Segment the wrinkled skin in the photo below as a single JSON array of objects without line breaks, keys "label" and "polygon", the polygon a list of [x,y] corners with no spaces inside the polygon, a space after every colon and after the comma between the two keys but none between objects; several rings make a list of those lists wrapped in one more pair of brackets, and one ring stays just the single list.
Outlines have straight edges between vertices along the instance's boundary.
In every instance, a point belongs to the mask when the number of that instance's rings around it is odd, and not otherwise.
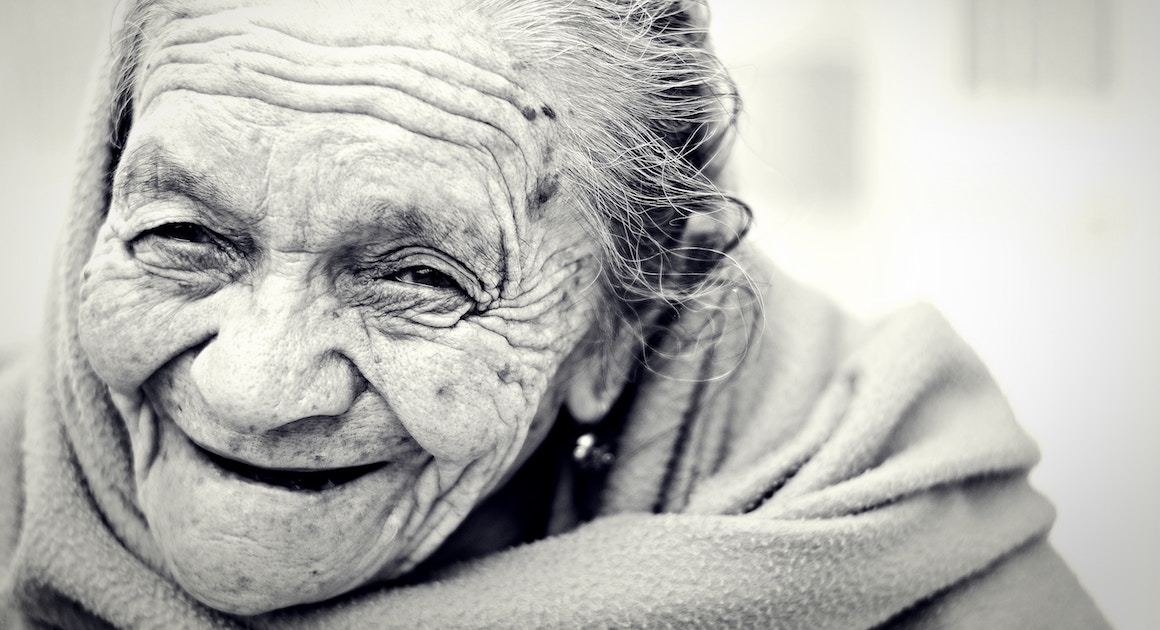
[{"label": "wrinkled skin", "polygon": [[[153,26],[135,96],[135,122],[115,175],[112,205],[84,274],[81,313],[82,344],[124,418],[130,435],[140,504],[172,576],[197,599],[226,612],[252,614],[322,600],[372,581],[401,575],[433,552],[480,501],[502,484],[543,438],[565,397],[598,301],[591,286],[594,253],[566,196],[541,194],[553,170],[547,150],[556,123],[497,46],[482,38],[488,27],[452,4],[371,2],[342,12],[308,3],[228,11],[237,0],[192,16],[168,16]],[[453,59],[437,48],[468,51]]]}]

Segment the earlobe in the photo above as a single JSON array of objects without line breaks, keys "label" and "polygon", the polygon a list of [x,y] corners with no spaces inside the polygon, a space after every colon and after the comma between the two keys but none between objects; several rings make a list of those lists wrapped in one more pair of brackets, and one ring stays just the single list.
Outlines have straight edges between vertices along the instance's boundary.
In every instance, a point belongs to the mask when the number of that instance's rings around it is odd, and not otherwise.
[{"label": "earlobe", "polygon": [[590,373],[594,374],[595,370],[584,369],[582,374],[578,374],[571,380],[565,403],[571,416],[580,424],[597,424],[606,416],[615,398],[611,392],[615,389],[588,377]]},{"label": "earlobe", "polygon": [[632,352],[621,350],[611,352],[601,353],[588,357],[568,382],[565,403],[571,416],[581,424],[597,424],[606,417],[628,380],[632,358]]}]

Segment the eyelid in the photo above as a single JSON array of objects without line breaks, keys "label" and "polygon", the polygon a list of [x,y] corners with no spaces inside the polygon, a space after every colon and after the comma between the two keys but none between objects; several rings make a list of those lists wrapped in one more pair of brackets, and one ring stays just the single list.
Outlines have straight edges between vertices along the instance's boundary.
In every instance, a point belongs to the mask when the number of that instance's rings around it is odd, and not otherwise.
[{"label": "eyelid", "polygon": [[[211,246],[225,253],[244,256],[250,251],[248,239],[232,236],[221,232],[199,222],[190,220],[163,221],[148,228],[136,230],[129,243],[136,244],[146,238],[152,237],[172,242],[174,246]],[[171,237],[162,233],[165,229],[175,226],[191,226],[205,234],[206,241],[198,241]]]},{"label": "eyelid", "polygon": [[[155,272],[165,273],[192,274],[224,281],[240,278],[252,269],[254,251],[253,240],[247,235],[224,234],[215,225],[211,227],[203,218],[191,217],[186,213],[156,212],[147,214],[144,218],[153,220],[145,221],[140,217],[130,217],[125,243],[133,258]],[[193,230],[195,238],[183,238],[178,234],[166,232],[170,229],[178,229],[180,225]]]},{"label": "eyelid", "polygon": [[467,266],[443,252],[425,247],[404,247],[372,262],[369,266],[389,269],[393,273],[415,267],[428,267],[445,274],[461,287],[468,297],[478,303],[489,299],[478,278]]},{"label": "eyelid", "polygon": [[197,223],[183,221],[163,223],[157,226],[143,231],[137,238],[151,235],[170,240],[194,243],[196,244],[202,242],[189,238],[184,238],[174,233],[180,230],[186,230],[218,245],[222,237],[212,230]]},{"label": "eyelid", "polygon": [[120,181],[114,180],[113,204],[120,207],[118,213],[131,233],[135,236],[164,224],[186,222],[202,226],[234,242],[249,242],[248,236],[257,226],[245,216],[235,213],[222,203],[216,193],[207,197],[207,193],[184,188],[172,183],[156,186],[154,182],[143,181],[139,178],[128,177]]},{"label": "eyelid", "polygon": [[206,217],[197,211],[196,204],[168,199],[150,199],[145,202],[124,207],[118,212],[123,231],[130,240],[138,238],[148,232],[168,224],[185,223],[197,225],[222,235],[222,230],[209,226]]},{"label": "eyelid", "polygon": [[127,241],[135,241],[154,231],[169,225],[190,224],[208,232],[215,243],[241,254],[248,255],[254,253],[255,243],[249,232],[199,212],[196,204],[174,203],[169,200],[146,203],[125,213],[121,221]]}]

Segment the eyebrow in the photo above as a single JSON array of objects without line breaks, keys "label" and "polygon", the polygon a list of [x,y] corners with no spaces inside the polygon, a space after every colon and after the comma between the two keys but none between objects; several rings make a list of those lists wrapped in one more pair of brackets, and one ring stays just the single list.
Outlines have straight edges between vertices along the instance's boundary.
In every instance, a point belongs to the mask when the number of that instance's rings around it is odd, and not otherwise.
[{"label": "eyebrow", "polygon": [[[190,200],[219,224],[242,230],[252,227],[262,217],[239,214],[238,207],[214,174],[189,167],[176,155],[155,142],[146,142],[125,157],[114,181],[114,195],[122,200],[132,194],[158,199],[174,196]],[[401,207],[394,202],[372,203],[372,215],[380,218],[358,231],[364,243],[424,238],[443,247],[453,245],[445,251],[476,272],[488,284],[501,283],[506,275],[503,246],[492,242],[462,215],[454,217],[430,216],[412,206]]]},{"label": "eyebrow", "polygon": [[183,164],[167,150],[153,143],[135,150],[124,163],[123,176],[115,179],[114,194],[122,198],[130,194],[136,194],[152,197],[175,195],[190,199],[216,217],[237,220],[238,216],[229,209],[228,196],[209,174],[195,171]]}]

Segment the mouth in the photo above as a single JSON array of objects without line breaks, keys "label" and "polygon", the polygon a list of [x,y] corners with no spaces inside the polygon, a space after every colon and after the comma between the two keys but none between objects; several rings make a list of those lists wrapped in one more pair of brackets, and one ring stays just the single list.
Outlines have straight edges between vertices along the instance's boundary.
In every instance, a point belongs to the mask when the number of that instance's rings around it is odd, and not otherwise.
[{"label": "mouth", "polygon": [[342,468],[319,470],[303,470],[263,468],[221,456],[194,444],[195,448],[210,461],[220,468],[230,473],[255,482],[284,488],[295,491],[322,491],[332,489],[355,480],[363,476],[381,469],[388,464],[385,462]]}]

